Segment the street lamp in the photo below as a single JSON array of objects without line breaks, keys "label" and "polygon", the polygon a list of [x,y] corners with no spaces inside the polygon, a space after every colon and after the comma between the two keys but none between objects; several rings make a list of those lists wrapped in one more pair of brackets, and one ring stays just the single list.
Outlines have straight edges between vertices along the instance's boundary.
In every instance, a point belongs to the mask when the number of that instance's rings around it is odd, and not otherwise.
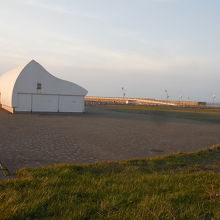
[{"label": "street lamp", "polygon": [[212,95],[212,99],[213,105],[214,105],[216,97],[216,95],[214,94]]},{"label": "street lamp", "polygon": [[170,96],[169,97],[168,92],[166,88],[165,91],[167,102],[168,100]]},{"label": "street lamp", "polygon": [[124,99],[126,94],[125,92],[125,88],[123,87],[121,87],[122,91],[122,95]]}]

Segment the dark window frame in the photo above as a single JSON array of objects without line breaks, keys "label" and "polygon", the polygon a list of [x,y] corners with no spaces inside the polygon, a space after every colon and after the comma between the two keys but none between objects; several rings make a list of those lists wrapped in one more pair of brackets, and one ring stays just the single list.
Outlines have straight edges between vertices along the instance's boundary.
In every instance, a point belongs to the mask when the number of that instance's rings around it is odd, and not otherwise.
[{"label": "dark window frame", "polygon": [[37,90],[43,89],[42,88],[42,84],[41,83],[37,83]]}]

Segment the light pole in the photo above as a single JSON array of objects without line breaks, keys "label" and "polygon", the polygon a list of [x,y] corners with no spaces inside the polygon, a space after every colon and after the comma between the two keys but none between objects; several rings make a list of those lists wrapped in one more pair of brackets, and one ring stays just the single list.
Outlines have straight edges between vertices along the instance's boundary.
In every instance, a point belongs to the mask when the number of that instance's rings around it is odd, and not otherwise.
[{"label": "light pole", "polygon": [[213,105],[214,105],[216,97],[216,95],[214,94],[212,95],[212,99]]},{"label": "light pole", "polygon": [[123,87],[121,87],[122,91],[122,95],[124,99],[126,94],[125,92],[125,88]]},{"label": "light pole", "polygon": [[181,106],[181,102],[183,97],[181,94],[179,97],[179,103]]},{"label": "light pole", "polygon": [[165,89],[165,91],[167,102],[169,98],[169,97],[167,89]]}]

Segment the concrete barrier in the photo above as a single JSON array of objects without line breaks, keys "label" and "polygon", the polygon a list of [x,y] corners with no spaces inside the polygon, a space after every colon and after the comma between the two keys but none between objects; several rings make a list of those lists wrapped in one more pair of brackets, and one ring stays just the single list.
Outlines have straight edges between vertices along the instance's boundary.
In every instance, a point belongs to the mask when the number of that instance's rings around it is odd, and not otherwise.
[{"label": "concrete barrier", "polygon": [[181,106],[196,107],[205,106],[204,102],[202,105],[200,102],[190,101],[180,101],[164,100],[160,100],[144,98],[129,98],[111,97],[100,97],[86,96],[85,99],[86,104],[131,104],[131,103],[135,105],[154,105],[173,106]]}]

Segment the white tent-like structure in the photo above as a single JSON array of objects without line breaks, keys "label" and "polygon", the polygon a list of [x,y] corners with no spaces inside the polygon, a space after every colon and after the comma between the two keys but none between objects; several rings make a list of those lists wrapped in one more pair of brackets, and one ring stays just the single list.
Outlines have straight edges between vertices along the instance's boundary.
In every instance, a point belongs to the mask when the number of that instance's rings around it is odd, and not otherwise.
[{"label": "white tent-like structure", "polygon": [[40,64],[33,60],[25,65],[19,67],[4,74],[0,76],[0,103],[1,107],[13,113],[20,112],[84,112],[84,97],[87,93],[87,90],[74,83],[57,78],[45,70]]}]

